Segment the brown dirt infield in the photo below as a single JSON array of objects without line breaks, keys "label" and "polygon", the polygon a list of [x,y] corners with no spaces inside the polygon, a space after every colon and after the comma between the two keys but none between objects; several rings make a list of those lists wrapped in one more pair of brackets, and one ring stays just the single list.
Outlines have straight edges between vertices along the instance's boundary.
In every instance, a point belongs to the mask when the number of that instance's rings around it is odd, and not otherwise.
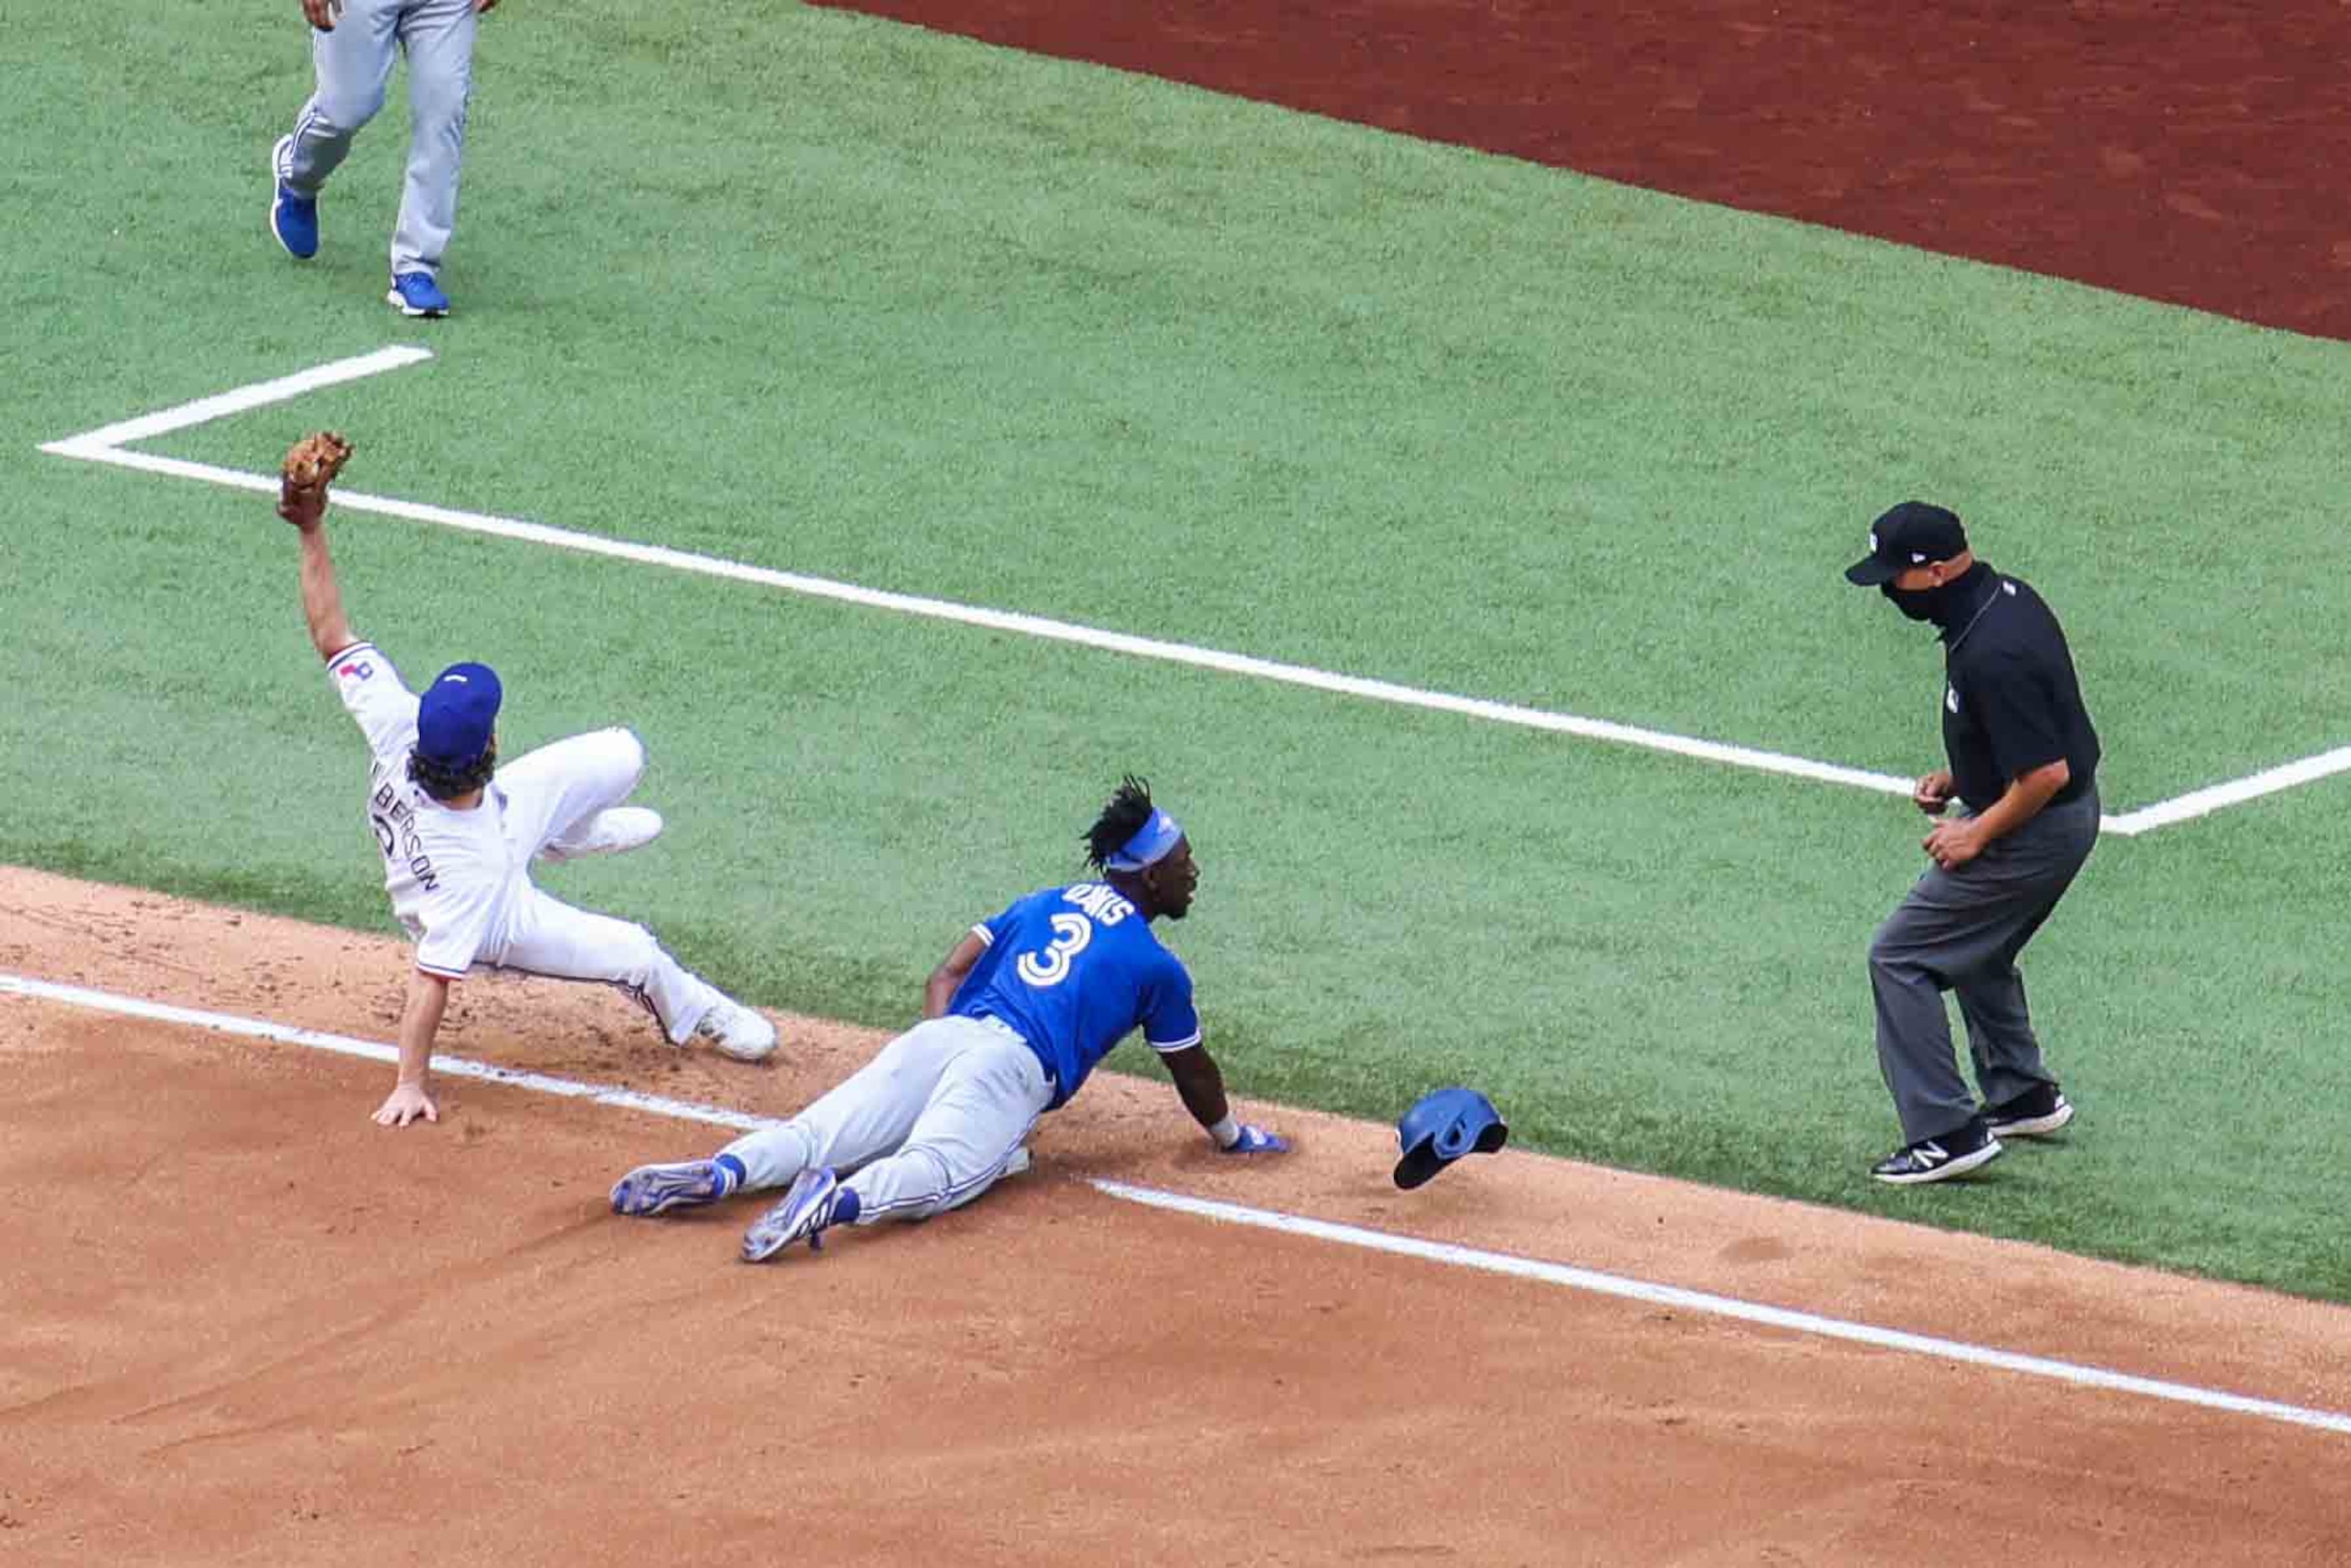
[{"label": "brown dirt infield", "polygon": [[[1279,1111],[1303,1146],[1284,1162],[1238,1166],[1210,1154],[1163,1085],[1106,1076],[1040,1130],[1037,1169],[939,1222],[860,1231],[762,1269],[733,1260],[750,1205],[670,1222],[611,1218],[604,1189],[629,1165],[707,1150],[725,1133],[501,1086],[445,1082],[440,1126],[387,1133],[366,1120],[390,1073],[381,1064],[0,995],[0,1256],[10,1260],[0,1346],[0,1561],[35,1563],[695,1563],[759,1554],[803,1563],[1878,1563],[1976,1554],[2079,1563],[2337,1563],[2351,1559],[2351,1437],[1134,1207],[1088,1185],[1106,1177],[2329,1410],[2351,1410],[2351,1310],[1509,1152],[1397,1194],[1388,1129]],[[390,1036],[406,958],[399,944],[22,872],[0,872],[0,971],[375,1040]],[[758,1069],[667,1050],[627,1003],[602,989],[486,977],[463,984],[446,1046],[475,1059],[781,1114],[862,1058],[874,1037],[788,1018],[783,1064]]]},{"label": "brown dirt infield", "polygon": [[1090,60],[1413,135],[1484,149],[1629,183],[2055,276],[2313,335],[2351,339],[2351,225],[2344,219],[2338,175],[2351,162],[2351,7],[2332,0],[2059,0],[2034,5],[1995,0],[1707,0],[1575,6],[1519,0],[1208,0],[1127,5],[1073,0],[855,0],[848,8],[1034,52]]}]

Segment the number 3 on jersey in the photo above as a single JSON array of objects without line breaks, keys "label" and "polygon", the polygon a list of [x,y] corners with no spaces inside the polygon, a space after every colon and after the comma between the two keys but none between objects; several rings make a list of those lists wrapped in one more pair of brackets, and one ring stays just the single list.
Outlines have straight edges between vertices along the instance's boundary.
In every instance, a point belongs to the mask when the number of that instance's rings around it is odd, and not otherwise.
[{"label": "number 3 on jersey", "polygon": [[1089,946],[1093,934],[1092,923],[1081,915],[1057,912],[1050,919],[1056,936],[1042,951],[1020,954],[1014,966],[1019,977],[1032,988],[1050,988],[1068,977],[1073,958]]}]

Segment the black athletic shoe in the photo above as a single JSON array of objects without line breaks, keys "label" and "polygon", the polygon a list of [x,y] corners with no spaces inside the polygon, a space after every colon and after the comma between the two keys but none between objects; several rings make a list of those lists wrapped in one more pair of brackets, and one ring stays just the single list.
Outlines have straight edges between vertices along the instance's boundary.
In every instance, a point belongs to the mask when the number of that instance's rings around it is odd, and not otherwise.
[{"label": "black athletic shoe", "polygon": [[1985,1165],[2001,1153],[2003,1148],[1980,1117],[1947,1135],[1920,1141],[1903,1148],[1874,1166],[1871,1174],[1878,1180],[1896,1185],[1911,1185],[1938,1181],[1964,1174]]},{"label": "black athletic shoe", "polygon": [[2056,1133],[2066,1126],[2074,1117],[2075,1109],[2054,1083],[2043,1083],[1995,1107],[1988,1107],[1981,1113],[1991,1134],[1996,1137],[2039,1137]]}]

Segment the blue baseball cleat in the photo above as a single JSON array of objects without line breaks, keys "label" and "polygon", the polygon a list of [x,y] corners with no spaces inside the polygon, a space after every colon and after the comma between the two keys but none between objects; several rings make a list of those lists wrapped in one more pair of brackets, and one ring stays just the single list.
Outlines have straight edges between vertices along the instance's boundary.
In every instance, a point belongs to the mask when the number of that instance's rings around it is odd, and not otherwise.
[{"label": "blue baseball cleat", "polygon": [[419,270],[394,275],[386,300],[404,316],[414,318],[437,318],[446,316],[451,304],[432,276]]},{"label": "blue baseball cleat", "polygon": [[298,195],[285,184],[284,172],[293,139],[290,135],[280,139],[273,148],[272,167],[274,194],[270,213],[270,230],[283,248],[294,258],[306,260],[315,256],[319,244],[316,198]]},{"label": "blue baseball cleat", "polygon": [[833,1167],[820,1167],[801,1172],[783,1197],[747,1230],[741,1249],[745,1262],[763,1261],[804,1238],[809,1240],[812,1250],[820,1249],[820,1233],[833,1223],[843,1200],[845,1194]]},{"label": "blue baseball cleat", "polygon": [[737,1182],[736,1175],[714,1159],[643,1166],[625,1175],[611,1192],[611,1208],[615,1214],[649,1217],[677,1208],[707,1206],[732,1193]]}]

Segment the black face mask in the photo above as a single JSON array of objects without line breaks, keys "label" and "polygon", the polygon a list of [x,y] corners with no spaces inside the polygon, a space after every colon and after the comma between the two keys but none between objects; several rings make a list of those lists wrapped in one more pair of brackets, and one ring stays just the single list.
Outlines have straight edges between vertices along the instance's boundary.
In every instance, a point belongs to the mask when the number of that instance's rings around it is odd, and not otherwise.
[{"label": "black face mask", "polygon": [[1920,622],[1941,619],[1937,612],[1950,585],[1924,591],[1904,591],[1888,582],[1880,585],[1880,592],[1910,620]]},{"label": "black face mask", "polygon": [[1962,612],[1973,607],[1983,584],[1991,576],[1989,566],[1980,560],[1960,575],[1937,588],[1919,591],[1901,591],[1889,581],[1880,585],[1880,592],[1909,619],[1920,622],[1932,622],[1949,631]]}]

